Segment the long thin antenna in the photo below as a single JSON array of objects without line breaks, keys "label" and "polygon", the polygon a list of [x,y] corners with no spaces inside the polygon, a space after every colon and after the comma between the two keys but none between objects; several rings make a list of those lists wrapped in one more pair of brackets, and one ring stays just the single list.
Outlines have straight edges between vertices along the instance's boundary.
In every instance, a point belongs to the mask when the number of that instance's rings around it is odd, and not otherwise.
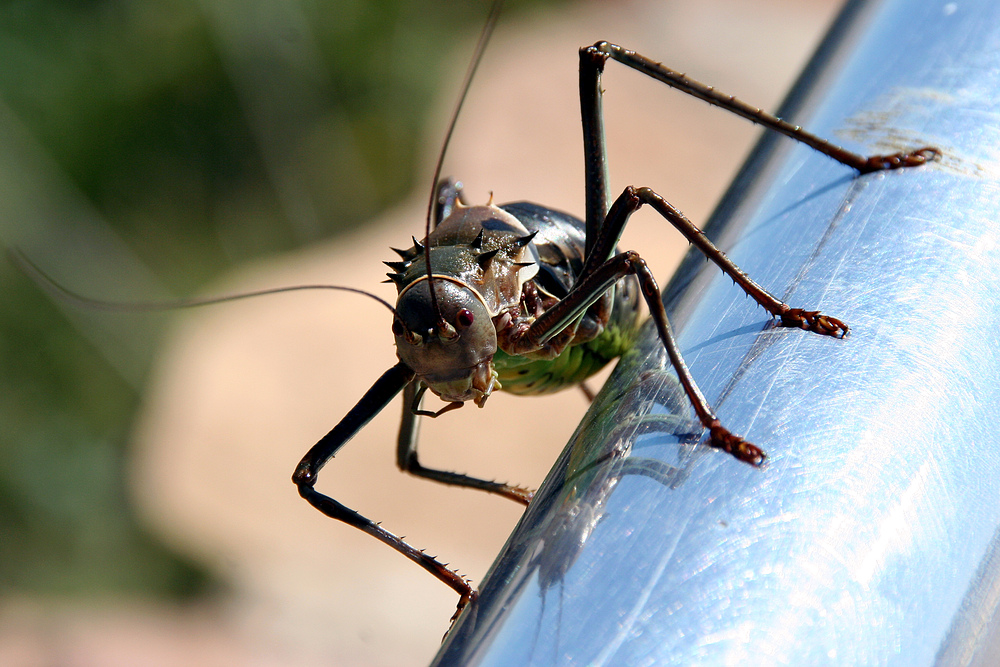
[{"label": "long thin antenna", "polygon": [[396,312],[392,305],[376,295],[364,290],[345,286],[314,284],[273,288],[217,297],[195,298],[188,298],[157,302],[114,302],[91,298],[75,293],[57,282],[44,272],[18,249],[10,247],[7,254],[11,262],[44,290],[54,297],[81,307],[114,312],[153,312],[198,307],[240,300],[260,296],[306,290],[333,290],[351,292],[369,297],[386,307],[395,316]]},{"label": "long thin antenna", "polygon": [[435,168],[432,182],[425,223],[425,233],[424,254],[432,305],[440,323],[443,319],[437,302],[431,269],[430,252],[430,245],[426,240],[430,235],[433,212],[437,194],[437,186],[443,166],[443,162],[459,116],[477,69],[481,61],[487,45],[497,22],[505,0],[495,0],[485,24],[481,32],[471,61],[467,69],[458,99],[454,108]]}]

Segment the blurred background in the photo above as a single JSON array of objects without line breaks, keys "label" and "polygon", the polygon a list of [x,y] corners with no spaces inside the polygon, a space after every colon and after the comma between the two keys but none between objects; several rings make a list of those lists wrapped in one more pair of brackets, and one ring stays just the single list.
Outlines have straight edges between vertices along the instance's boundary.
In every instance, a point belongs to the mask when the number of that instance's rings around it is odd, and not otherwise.
[{"label": "blurred background", "polygon": [[[289,479],[294,464],[395,360],[385,309],[356,295],[316,293],[271,297],[180,314],[107,313],[51,300],[6,260],[0,265],[0,665],[420,665],[431,660],[457,601],[450,590],[376,541],[324,518],[299,499]],[[394,299],[381,262],[419,235],[441,137],[489,3],[431,1],[238,2],[227,0],[95,1],[91,2],[10,2],[0,8],[0,243],[17,247],[58,281],[83,294],[109,300],[147,301],[305,283],[349,284]],[[762,107],[775,109],[839,7],[838,0],[703,0],[590,2],[510,0],[483,63],[444,164],[474,202],[529,200],[580,215],[584,204],[576,69],[578,47],[602,39],[613,40]],[[704,221],[758,134],[755,128],[611,63],[604,79],[613,193],[630,184],[653,186],[697,223]],[[324,470],[319,487],[480,581],[521,512],[507,501],[404,477],[393,465],[399,407],[393,403]],[[423,463],[527,485],[538,485],[588,406],[578,391],[547,398],[492,397],[484,410],[467,407],[424,427]],[[656,217],[639,214],[622,244],[642,253],[664,285],[686,245]]]}]

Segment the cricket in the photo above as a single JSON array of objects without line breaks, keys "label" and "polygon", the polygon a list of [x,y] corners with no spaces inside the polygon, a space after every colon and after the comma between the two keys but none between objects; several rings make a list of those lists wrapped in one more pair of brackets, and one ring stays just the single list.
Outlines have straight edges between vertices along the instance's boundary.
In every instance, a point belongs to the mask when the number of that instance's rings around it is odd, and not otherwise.
[{"label": "cricket", "polygon": [[[386,279],[398,289],[395,305],[361,288],[336,285],[297,285],[228,296],[155,304],[113,304],[77,295],[56,284],[20,253],[11,257],[23,270],[60,297],[88,307],[159,310],[191,307],[298,290],[324,289],[352,292],[377,300],[390,312],[389,330],[395,342],[397,362],[382,374],[344,417],[303,456],[290,477],[301,497],[322,514],[357,528],[392,548],[453,589],[459,598],[453,620],[478,596],[471,582],[451,567],[316,488],[322,468],[400,393],[405,407],[397,442],[396,462],[402,471],[440,483],[481,490],[527,506],[534,495],[530,489],[422,465],[418,455],[418,420],[442,417],[470,402],[483,409],[494,392],[535,395],[582,387],[585,380],[632,348],[646,308],[692,410],[706,433],[701,444],[731,454],[734,465],[763,466],[767,456],[764,448],[729,430],[717,416],[686,365],[674,337],[656,279],[639,252],[616,247],[633,213],[647,206],[698,249],[782,327],[801,329],[801,336],[848,337],[849,324],[804,304],[785,304],[738,267],[654,187],[632,184],[618,193],[610,192],[602,107],[602,77],[608,62],[645,74],[652,85],[663,84],[795,140],[863,174],[884,170],[916,168],[940,157],[940,150],[927,146],[892,154],[866,156],[851,152],[764,111],[620,45],[600,41],[579,50],[580,113],[585,162],[584,220],[530,201],[498,204],[467,202],[458,179],[442,178],[442,167],[451,135],[504,2],[494,1],[467,71],[434,169],[422,233],[395,249]],[[424,406],[429,391],[444,404],[436,409]]]},{"label": "cricket", "polygon": [[[921,166],[941,154],[932,146],[886,155],[863,156],[849,151],[624,47],[603,41],[580,49],[579,78],[586,179],[584,220],[530,202],[473,204],[464,200],[459,181],[440,178],[448,141],[502,5],[496,1],[480,37],[437,162],[422,238],[395,252],[399,258],[385,262],[398,293],[395,307],[368,293],[389,309],[398,362],[381,375],[347,415],[305,454],[291,477],[301,496],[322,514],[350,525],[383,542],[434,575],[460,595],[454,618],[477,596],[472,584],[455,570],[315,488],[322,467],[401,392],[405,407],[398,438],[397,465],[405,472],[437,482],[482,490],[528,506],[534,492],[524,488],[421,465],[417,452],[418,417],[437,418],[470,402],[482,409],[494,390],[532,396],[581,386],[586,379],[631,348],[640,318],[640,301],[645,303],[671,364],[698,419],[708,434],[705,444],[731,454],[738,462],[761,467],[767,456],[762,448],[725,428],[704,397],[679,353],[654,275],[636,251],[620,252],[616,245],[632,213],[648,205],[716,265],[781,326],[802,329],[804,334],[843,338],[849,334],[849,325],[819,311],[783,303],[741,270],[661,194],[648,187],[628,186],[612,200],[609,188],[601,99],[601,77],[609,60],[805,144],[860,173]],[[423,399],[428,390],[445,403],[437,411],[423,408]]]}]

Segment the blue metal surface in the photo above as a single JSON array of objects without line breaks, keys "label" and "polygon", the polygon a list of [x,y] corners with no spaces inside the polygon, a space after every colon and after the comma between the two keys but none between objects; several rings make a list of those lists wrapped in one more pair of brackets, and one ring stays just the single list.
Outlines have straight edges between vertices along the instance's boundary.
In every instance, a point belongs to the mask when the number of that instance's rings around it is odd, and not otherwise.
[{"label": "blue metal surface", "polygon": [[851,4],[789,101],[793,120],[862,152],[885,152],[934,144],[944,152],[942,161],[919,169],[861,176],[786,139],[764,141],[712,220],[710,234],[749,274],[792,305],[821,309],[853,327],[844,341],[778,328],[711,265],[689,257],[667,291],[670,311],[693,374],[726,426],[765,448],[770,458],[760,470],[697,443],[702,436],[650,329],[638,351],[623,360],[545,483],[481,587],[481,598],[460,617],[434,665],[948,665],[989,664],[996,655],[1000,517],[1000,346],[997,342],[1000,238],[997,148],[1000,144],[1000,4],[990,0],[948,3],[889,0]]}]

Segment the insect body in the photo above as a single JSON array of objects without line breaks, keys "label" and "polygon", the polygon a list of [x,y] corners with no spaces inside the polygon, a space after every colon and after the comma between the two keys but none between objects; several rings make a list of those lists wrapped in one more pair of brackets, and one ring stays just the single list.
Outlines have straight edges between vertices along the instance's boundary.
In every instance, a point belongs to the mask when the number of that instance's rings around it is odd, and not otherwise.
[{"label": "insect body", "polygon": [[[566,326],[553,328],[555,335],[536,342],[525,338],[532,323],[568,295],[583,268],[585,237],[582,221],[527,203],[467,207],[457,202],[451,213],[427,239],[435,278],[445,327],[436,330],[435,313],[428,298],[431,281],[422,269],[422,246],[401,253],[405,261],[389,264],[399,272],[388,275],[400,289],[394,332],[400,358],[441,399],[456,402],[472,400],[482,407],[493,388],[519,394],[545,393],[577,385],[627,349],[637,321],[638,292],[633,276],[623,276],[612,289],[595,295],[597,300]],[[471,371],[465,380],[456,380],[441,371],[451,359],[456,372]]]},{"label": "insect body", "polygon": [[[938,155],[934,148],[885,156],[864,157],[847,151],[619,46],[601,42],[580,51],[580,83],[587,179],[585,221],[529,203],[468,206],[461,201],[460,188],[447,181],[438,186],[434,216],[436,228],[407,250],[397,250],[401,260],[387,263],[399,293],[392,324],[399,362],[383,374],[344,419],[305,455],[292,475],[301,495],[324,514],[350,524],[383,541],[434,574],[460,594],[459,611],[476,595],[468,582],[452,570],[361,515],[314,489],[320,468],[401,391],[405,405],[396,458],[401,469],[440,482],[476,488],[528,504],[532,495],[527,489],[422,466],[416,452],[417,416],[438,416],[471,400],[481,408],[494,390],[503,389],[517,393],[541,393],[577,384],[628,349],[637,325],[639,296],[644,300],[682,386],[708,436],[708,444],[756,466],[766,458],[762,449],[725,429],[701,393],[678,351],[654,276],[636,251],[619,252],[616,246],[630,215],[648,204],[713,261],[780,324],[838,338],[847,335],[849,326],[820,312],[791,307],[772,296],[738,268],[674,207],[650,188],[628,187],[609,205],[599,78],[608,57],[679,89],[799,140],[860,172],[920,165]],[[427,388],[448,404],[436,412],[422,410],[421,401]]]}]

